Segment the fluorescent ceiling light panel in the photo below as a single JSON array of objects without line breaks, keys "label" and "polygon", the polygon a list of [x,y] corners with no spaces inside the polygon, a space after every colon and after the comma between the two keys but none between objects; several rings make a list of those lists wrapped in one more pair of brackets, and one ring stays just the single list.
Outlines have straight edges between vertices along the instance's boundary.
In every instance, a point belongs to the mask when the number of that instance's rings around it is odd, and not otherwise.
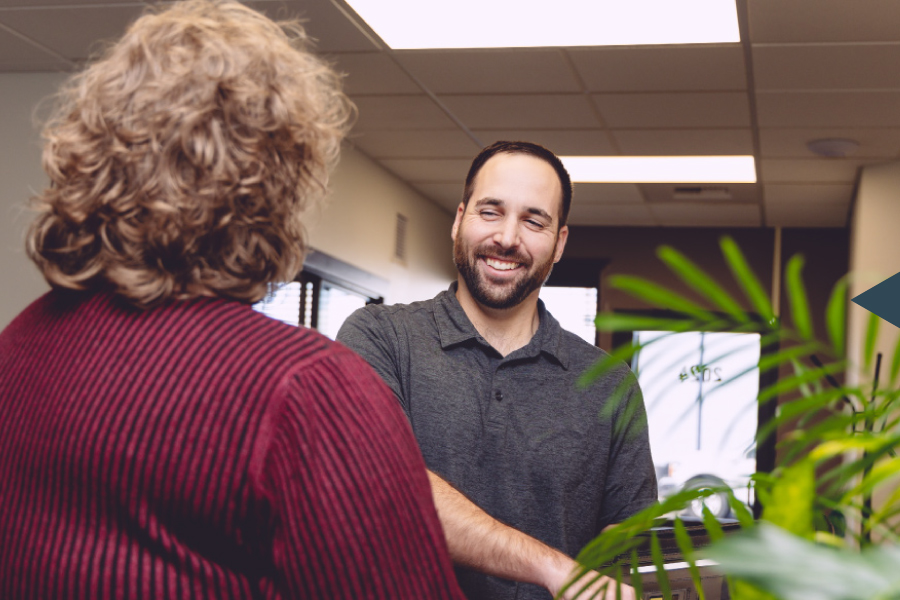
[{"label": "fluorescent ceiling light panel", "polygon": [[740,42],[735,0],[410,0],[345,0],[392,49],[524,47],[718,43]]},{"label": "fluorescent ceiling light panel", "polygon": [[591,183],[756,183],[755,163],[753,156],[562,156],[561,159],[569,173],[573,182]]}]

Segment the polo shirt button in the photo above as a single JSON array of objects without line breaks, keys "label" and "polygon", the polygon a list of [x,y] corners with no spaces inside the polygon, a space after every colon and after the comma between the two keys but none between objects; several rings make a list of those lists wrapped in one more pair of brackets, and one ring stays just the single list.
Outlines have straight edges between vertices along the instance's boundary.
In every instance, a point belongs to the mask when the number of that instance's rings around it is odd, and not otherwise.
[{"label": "polo shirt button", "polygon": [[500,390],[496,390],[495,393],[495,398],[498,402],[503,400],[503,396],[501,391]]}]

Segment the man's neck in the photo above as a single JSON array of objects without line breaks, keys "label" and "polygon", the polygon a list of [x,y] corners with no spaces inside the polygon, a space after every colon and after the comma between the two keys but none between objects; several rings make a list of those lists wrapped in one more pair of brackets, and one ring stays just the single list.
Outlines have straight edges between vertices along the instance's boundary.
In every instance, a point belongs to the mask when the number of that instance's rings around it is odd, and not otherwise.
[{"label": "man's neck", "polygon": [[538,291],[532,293],[518,305],[507,309],[495,309],[482,305],[473,298],[464,282],[459,280],[456,296],[467,316],[475,328],[489,344],[504,357],[529,343],[538,329],[539,319],[537,307]]}]

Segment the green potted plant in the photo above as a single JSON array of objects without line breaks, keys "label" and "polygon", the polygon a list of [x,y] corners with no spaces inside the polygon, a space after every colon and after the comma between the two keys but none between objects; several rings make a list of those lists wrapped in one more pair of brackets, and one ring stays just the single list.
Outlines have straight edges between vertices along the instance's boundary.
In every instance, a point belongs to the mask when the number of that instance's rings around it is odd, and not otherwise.
[{"label": "green potted plant", "polygon": [[[609,284],[666,313],[663,317],[610,313],[600,313],[595,321],[599,330],[613,332],[655,329],[670,331],[756,331],[777,350],[762,356],[757,366],[761,372],[777,373],[769,385],[759,387],[759,403],[779,402],[773,417],[759,429],[758,442],[777,433],[778,460],[772,472],[754,475],[752,483],[764,509],[757,521],[728,488],[683,490],[601,534],[577,557],[586,575],[592,569],[620,580],[636,573],[639,544],[649,543],[662,596],[670,598],[658,535],[649,530],[662,519],[713,493],[726,495],[742,531],[727,535],[706,507],[703,519],[711,544],[696,550],[681,519],[674,519],[674,536],[702,597],[697,559],[711,558],[727,576],[730,596],[737,599],[825,600],[900,598],[900,459],[894,451],[900,441],[900,382],[900,345],[887,359],[876,352],[882,319],[870,313],[860,365],[846,360],[847,279],[835,284],[825,313],[826,336],[817,338],[802,276],[804,258],[794,255],[785,266],[785,284],[790,320],[778,319],[763,287],[732,238],[721,239],[722,254],[744,296],[736,299],[687,257],[671,247],[660,247],[658,256],[692,292],[691,297],[635,276],[613,276]],[[583,378],[585,385],[619,360],[629,359],[642,348],[632,342],[616,348]],[[630,577],[640,594],[640,577]],[[872,497],[877,491],[882,500],[873,504]]]}]

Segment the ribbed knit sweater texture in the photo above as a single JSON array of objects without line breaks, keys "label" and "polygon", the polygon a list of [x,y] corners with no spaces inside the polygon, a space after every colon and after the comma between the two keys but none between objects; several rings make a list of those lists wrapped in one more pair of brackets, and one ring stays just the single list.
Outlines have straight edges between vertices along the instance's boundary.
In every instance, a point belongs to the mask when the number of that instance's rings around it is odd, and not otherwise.
[{"label": "ribbed knit sweater texture", "polygon": [[391,393],[360,358],[315,332],[274,321],[237,302],[210,298],[176,302],[146,311],[134,310],[108,294],[52,291],[36,301],[0,333],[0,595],[1,599],[408,598],[461,598],[432,501],[424,464],[405,418]]}]

